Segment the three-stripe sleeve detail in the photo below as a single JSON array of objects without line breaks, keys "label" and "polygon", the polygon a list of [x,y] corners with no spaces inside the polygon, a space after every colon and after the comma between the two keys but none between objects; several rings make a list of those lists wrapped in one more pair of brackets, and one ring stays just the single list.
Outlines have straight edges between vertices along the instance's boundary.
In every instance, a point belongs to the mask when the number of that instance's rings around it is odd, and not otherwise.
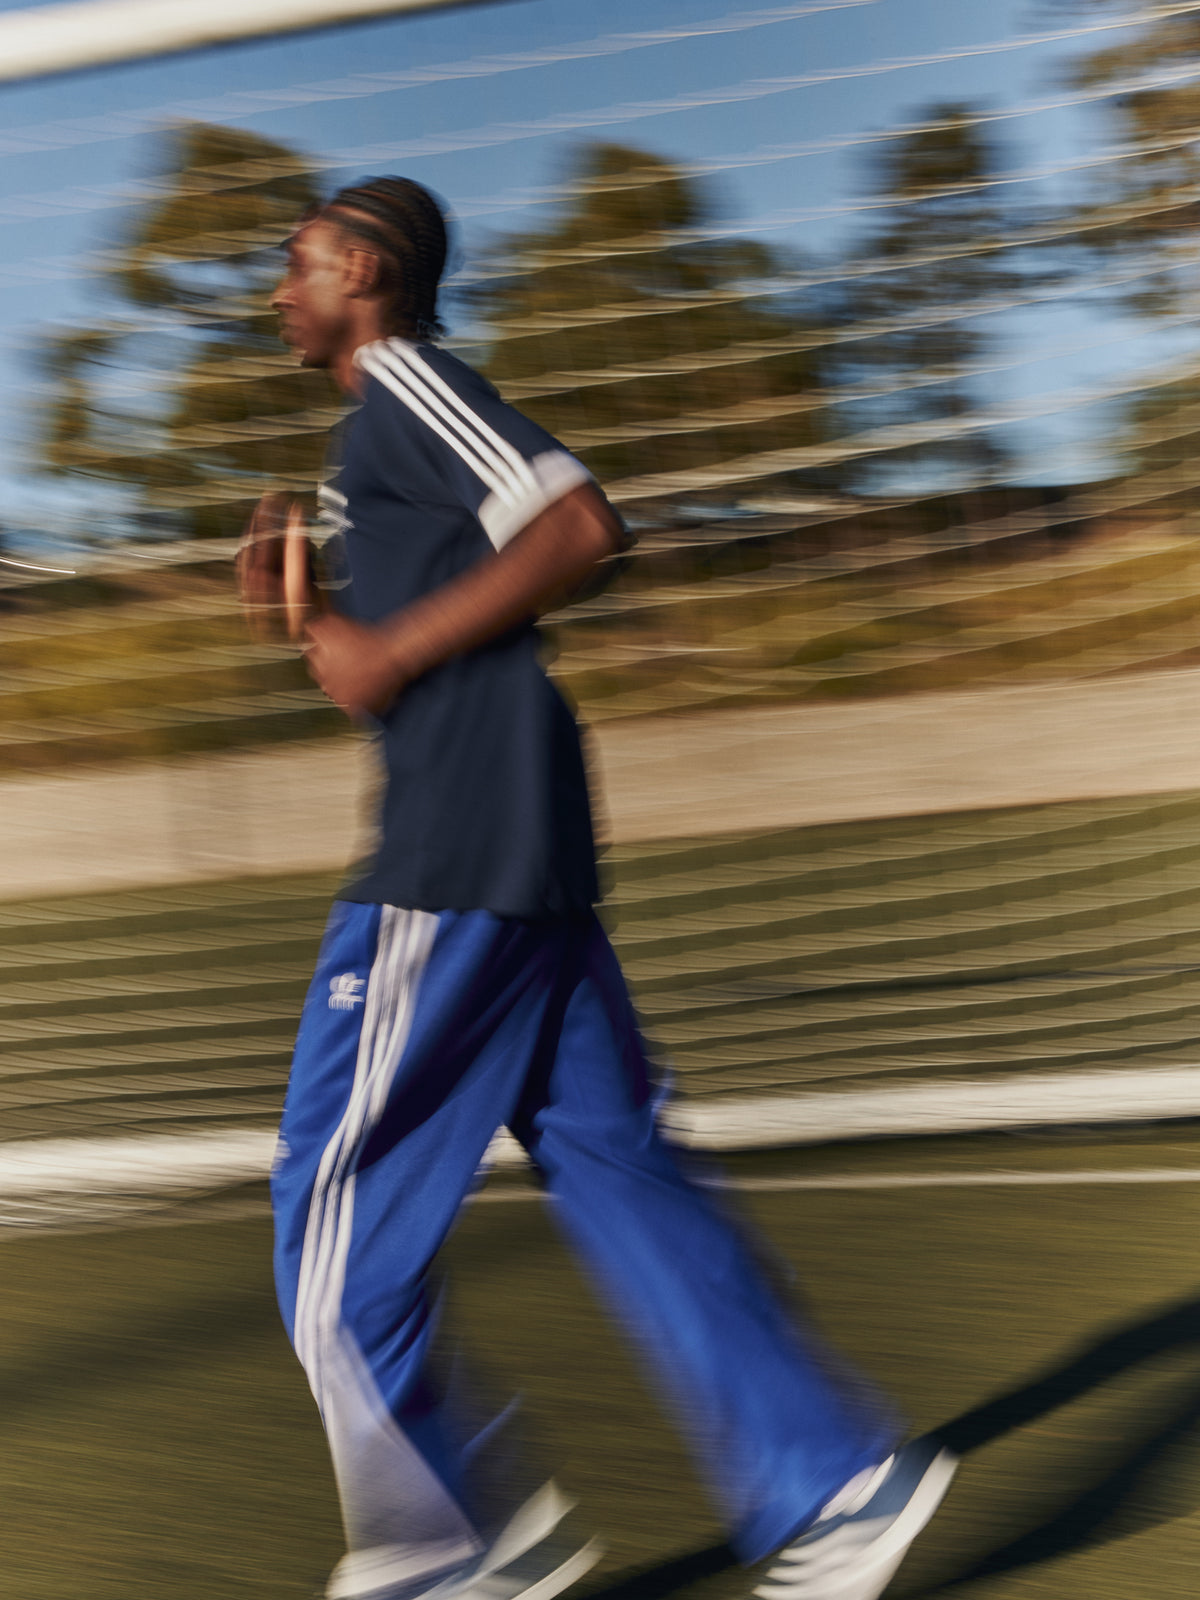
[{"label": "three-stripe sleeve detail", "polygon": [[545,451],[529,459],[478,414],[458,392],[406,340],[395,338],[361,347],[355,358],[363,370],[385,387],[457,454],[489,493],[476,514],[492,545],[498,550],[551,503],[592,477],[582,465],[562,447]]},{"label": "three-stripe sleeve detail", "polygon": [[[514,505],[534,484],[533,476],[523,458],[510,447],[497,451],[492,442],[499,437],[460,402],[450,407],[423,375],[406,364],[392,345],[379,343],[360,353],[362,367],[395,394],[409,409],[456,451],[473,473],[503,500]],[[515,457],[521,470],[512,464]],[[452,397],[454,392],[443,386]]]},{"label": "three-stripe sleeve detail", "polygon": [[527,489],[532,488],[535,480],[529,464],[519,451],[465,402],[432,366],[401,340],[392,340],[385,347],[387,356],[406,370],[414,384],[426,387],[432,401],[444,407],[448,415],[456,418],[467,435],[477,437],[485,450],[492,453],[504,463],[515,484]]}]

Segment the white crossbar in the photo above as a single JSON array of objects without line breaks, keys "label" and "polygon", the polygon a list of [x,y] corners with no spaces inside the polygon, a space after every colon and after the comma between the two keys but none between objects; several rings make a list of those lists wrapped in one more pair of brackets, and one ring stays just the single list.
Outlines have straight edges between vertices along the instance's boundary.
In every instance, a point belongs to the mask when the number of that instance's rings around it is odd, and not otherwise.
[{"label": "white crossbar", "polygon": [[441,9],[452,5],[492,3],[496,0],[73,0],[69,3],[44,5],[0,14],[0,81],[16,81],[238,41],[393,15]]}]

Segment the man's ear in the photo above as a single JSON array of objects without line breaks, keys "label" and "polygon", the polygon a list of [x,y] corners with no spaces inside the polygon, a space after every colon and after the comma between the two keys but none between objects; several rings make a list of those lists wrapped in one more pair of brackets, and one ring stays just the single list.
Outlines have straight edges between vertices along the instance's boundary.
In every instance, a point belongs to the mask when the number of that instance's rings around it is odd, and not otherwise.
[{"label": "man's ear", "polygon": [[376,292],[380,277],[380,263],[378,255],[368,248],[355,245],[347,248],[345,252],[345,276],[347,291],[353,297],[364,297]]}]

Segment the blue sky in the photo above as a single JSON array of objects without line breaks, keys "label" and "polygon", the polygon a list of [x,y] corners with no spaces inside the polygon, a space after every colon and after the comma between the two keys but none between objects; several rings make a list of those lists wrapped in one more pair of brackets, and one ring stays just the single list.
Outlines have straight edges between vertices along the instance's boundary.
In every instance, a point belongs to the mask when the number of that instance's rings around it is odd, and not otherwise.
[{"label": "blue sky", "polygon": [[[122,212],[109,208],[11,218],[20,197],[65,194],[67,202],[138,176],[150,159],[149,134],[129,131],[128,113],[156,111],[230,121],[320,153],[346,152],[343,180],[365,171],[398,170],[429,184],[463,210],[462,239],[467,260],[496,232],[527,226],[547,211],[509,203],[523,190],[554,183],[589,136],[632,142],[678,160],[714,160],[876,130],[909,120],[932,101],[1022,104],[1053,93],[1064,62],[1081,42],[1051,43],[865,75],[863,69],[894,59],[966,51],[1047,29],[1032,0],[879,0],[751,28],[530,67],[349,95],[354,75],[435,67],[650,30],[689,29],[714,18],[769,9],[742,0],[516,0],[330,30],[0,88],[0,398],[0,521],[22,521],[74,509],[24,471],[30,346],[48,323],[87,318],[94,303],[89,278],[39,264],[94,251],[119,226]],[[863,192],[861,156],[844,152],[747,164],[723,176],[717,190],[726,213],[747,231],[820,252],[850,243],[861,216],[766,227],[779,213],[844,205]],[[1094,350],[1054,355],[1000,380],[999,391],[1008,400],[1103,379],[1153,359],[1160,343],[1132,325],[1076,307],[1013,325],[1017,342],[1063,345],[1096,343]],[[1072,159],[1096,148],[1106,134],[1100,115],[1070,109],[1003,122],[1013,169]],[[1094,419],[1066,413],[1052,425],[1023,430],[1025,476],[1066,478],[1093,468]],[[840,71],[850,76],[770,93],[743,86]],[[708,102],[651,116],[644,109],[683,94]],[[326,84],[328,99],[288,105],[296,86]],[[20,142],[56,146],[13,153]],[[583,126],[546,128],[568,117]]]}]

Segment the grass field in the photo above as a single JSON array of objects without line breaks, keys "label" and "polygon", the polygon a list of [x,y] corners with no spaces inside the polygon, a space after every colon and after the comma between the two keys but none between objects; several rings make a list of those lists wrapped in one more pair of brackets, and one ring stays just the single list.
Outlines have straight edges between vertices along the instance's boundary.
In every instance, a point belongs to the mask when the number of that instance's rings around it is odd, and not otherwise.
[{"label": "grass field", "polygon": [[[1200,1552],[1200,1316],[1194,1262],[1200,1183],[1011,1185],[754,1190],[737,1196],[829,1334],[895,1395],[916,1428],[943,1427],[970,1453],[946,1507],[915,1553],[895,1593],[913,1597],[957,1586],[982,1600],[1182,1600],[1193,1595]],[[26,1600],[231,1600],[237,1596],[314,1596],[340,1549],[335,1501],[314,1409],[277,1322],[269,1280],[269,1229],[261,1193],[246,1190],[226,1215],[198,1210],[185,1225],[5,1238],[6,1290],[0,1315],[1,1559],[5,1592]],[[450,1248],[449,1330],[496,1390],[521,1390],[530,1449],[581,1499],[581,1516],[608,1541],[607,1559],[580,1587],[581,1600],[732,1599],[748,1592],[672,1430],[642,1386],[620,1340],[563,1253],[541,1202],[507,1178],[467,1210]],[[1039,1174],[1200,1166],[1200,1138],[1190,1128],[1077,1139],[1000,1137],[848,1146],[737,1159],[732,1177],[762,1185],[919,1175]],[[1081,1363],[1077,1358],[1122,1328],[1134,1330]]]},{"label": "grass field", "polygon": [[[1185,1125],[846,1145],[736,1157],[737,1204],[751,1216],[829,1334],[895,1396],[915,1429],[942,1428],[969,1453],[957,1486],[896,1588],[900,1598],[959,1590],[981,1600],[1191,1600],[1200,1553],[1200,1310],[1194,1261],[1200,1210],[1200,1131]],[[966,1074],[1194,1064],[1200,1027],[1200,796],[1192,794],[833,826],[616,851],[611,915],[648,1024],[692,1097],[947,1080]],[[25,1600],[298,1600],[318,1594],[341,1545],[336,1504],[315,1411],[275,1316],[264,1195],[255,1187],[104,1230],[0,1234],[6,1286],[0,1310],[0,1592]],[[9,1139],[267,1125],[276,1117],[294,1023],[332,883],[317,878],[255,879],[0,906],[0,1134]],[[499,1394],[520,1390],[532,1458],[559,1474],[610,1553],[580,1588],[580,1600],[740,1600],[749,1593],[671,1427],[642,1387],[622,1343],[557,1245],[550,1218],[519,1176],[503,1177],[467,1210],[450,1248],[449,1330]],[[1145,1181],[1164,1167],[1192,1173],[1184,1182]]]}]

